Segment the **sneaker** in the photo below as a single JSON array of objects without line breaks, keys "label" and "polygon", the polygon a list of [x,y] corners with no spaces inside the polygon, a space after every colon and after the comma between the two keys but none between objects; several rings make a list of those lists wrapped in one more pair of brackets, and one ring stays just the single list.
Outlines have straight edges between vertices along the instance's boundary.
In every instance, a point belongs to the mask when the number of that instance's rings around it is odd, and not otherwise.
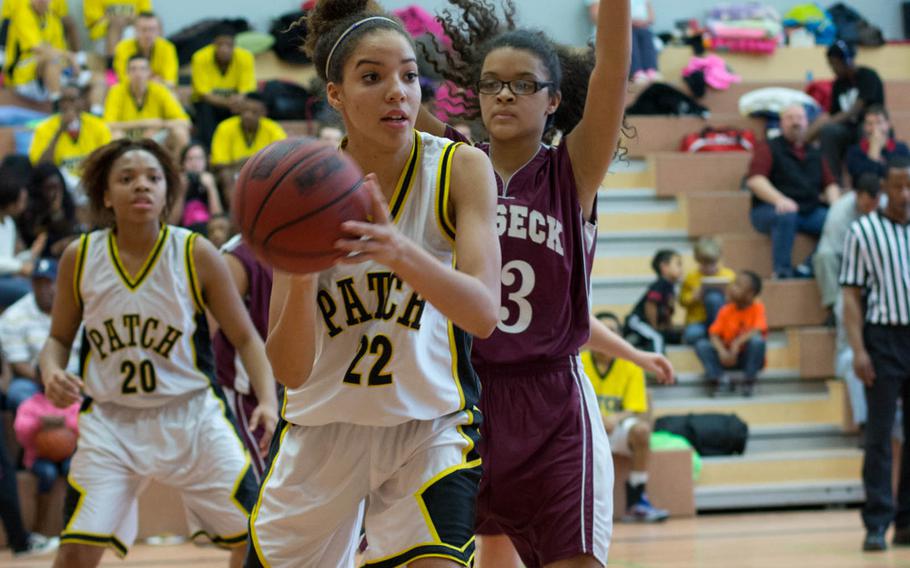
[{"label": "sneaker", "polygon": [[28,538],[27,549],[20,551],[14,551],[13,556],[17,558],[45,555],[52,553],[59,547],[60,542],[58,537],[53,537],[49,538],[37,533],[31,533]]},{"label": "sneaker", "polygon": [[793,274],[795,278],[800,279],[810,279],[814,277],[814,269],[810,264],[804,263],[795,268]]},{"label": "sneaker", "polygon": [[742,395],[747,398],[751,398],[754,394],[754,382],[749,381],[744,383],[742,387]]},{"label": "sneaker", "polygon": [[726,396],[732,395],[734,392],[734,388],[732,382],[726,377],[725,377],[719,381],[716,386],[711,395],[716,398]]},{"label": "sneaker", "polygon": [[887,549],[887,545],[885,537],[886,529],[884,528],[872,528],[867,531],[862,547],[863,551],[873,552],[884,551]]},{"label": "sneaker", "polygon": [[665,521],[669,516],[668,511],[654,507],[644,495],[636,504],[631,507],[627,508],[626,515],[622,518],[623,522],[632,523],[657,523]]}]

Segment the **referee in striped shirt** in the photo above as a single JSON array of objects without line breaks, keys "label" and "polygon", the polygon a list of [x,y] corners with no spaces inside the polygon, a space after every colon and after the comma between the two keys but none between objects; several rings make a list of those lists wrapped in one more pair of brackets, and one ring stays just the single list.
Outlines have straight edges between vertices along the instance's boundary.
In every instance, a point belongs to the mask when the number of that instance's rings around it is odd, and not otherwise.
[{"label": "referee in striped shirt", "polygon": [[[866,496],[862,516],[867,532],[862,548],[867,551],[881,551],[887,548],[885,533],[893,520],[895,526],[894,545],[910,546],[910,471],[903,471],[903,467],[910,467],[910,158],[896,157],[889,161],[882,188],[888,199],[887,206],[855,221],[850,227],[845,245],[840,281],[844,288],[844,322],[854,356],[853,363],[856,374],[865,383],[868,413],[865,437],[863,480]],[[901,459],[902,468],[896,506],[891,485],[892,460],[891,437],[898,398],[904,403],[903,423],[904,441]]]}]

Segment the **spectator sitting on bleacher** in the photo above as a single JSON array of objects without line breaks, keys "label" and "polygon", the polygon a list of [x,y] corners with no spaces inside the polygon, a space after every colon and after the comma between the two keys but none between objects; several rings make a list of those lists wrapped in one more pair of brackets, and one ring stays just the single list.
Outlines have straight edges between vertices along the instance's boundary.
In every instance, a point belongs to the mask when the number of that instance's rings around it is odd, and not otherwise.
[{"label": "spectator sitting on bleacher", "polygon": [[682,264],[680,255],[674,250],[664,249],[657,252],[652,260],[651,266],[658,277],[656,281],[650,285],[644,295],[635,306],[625,322],[624,333],[630,343],[643,350],[664,354],[666,344],[679,344],[682,336],[681,330],[673,326],[673,317],[676,301],[676,287],[682,276]]},{"label": "spectator sitting on bleacher", "polygon": [[256,92],[245,93],[238,109],[240,115],[226,119],[218,125],[212,140],[211,162],[224,193],[226,204],[230,209],[236,175],[246,160],[270,144],[287,138],[287,134],[278,123],[265,117],[267,109],[262,96]]},{"label": "spectator sitting on bleacher", "polygon": [[39,239],[44,240],[44,248],[36,252],[37,257],[48,257],[59,258],[68,244],[76,238],[82,231],[77,219],[76,207],[72,196],[66,187],[62,172],[50,162],[41,162],[34,168],[29,186],[29,197],[27,209],[20,218],[20,231],[25,242],[30,247]]},{"label": "spectator sitting on bleacher", "polygon": [[835,359],[835,375],[844,379],[851,408],[854,425],[862,429],[866,422],[867,411],[864,385],[856,375],[852,365],[853,355],[847,337],[843,317],[843,294],[839,279],[843,259],[844,245],[850,227],[855,220],[877,209],[879,202],[881,180],[876,173],[867,172],[858,178],[855,190],[847,194],[831,207],[814,260],[816,277],[821,294],[822,305],[829,311],[830,317],[836,324],[837,329]]},{"label": "spectator sitting on bleacher", "polygon": [[822,306],[832,314],[841,290],[839,279],[844,245],[850,225],[858,218],[875,210],[879,204],[880,182],[879,174],[872,172],[867,172],[856,179],[856,190],[847,193],[830,208],[813,261],[815,276],[820,290]]},{"label": "spectator sitting on bleacher", "polygon": [[190,120],[188,116],[174,94],[162,84],[151,81],[151,72],[148,59],[142,55],[133,55],[128,64],[129,82],[115,85],[109,91],[105,102],[104,119],[111,129],[114,139],[126,137],[133,139],[150,138],[165,146],[176,158],[189,141]]},{"label": "spectator sitting on bleacher", "polygon": [[328,143],[339,148],[344,136],[343,129],[338,125],[327,123],[325,123],[319,126],[317,137],[320,140]]},{"label": "spectator sitting on bleacher", "polygon": [[208,158],[204,147],[199,142],[193,142],[183,150],[180,163],[182,170],[181,180],[182,188],[181,196],[177,199],[171,212],[169,222],[174,225],[190,228],[198,232],[205,233],[205,226],[212,216],[223,213],[223,208],[217,184],[214,175],[208,171]]},{"label": "spectator sitting on bleacher", "polygon": [[802,105],[794,105],[781,112],[780,137],[756,145],[745,184],[753,194],[750,218],[755,229],[771,237],[774,276],[778,278],[790,278],[797,274],[804,276],[811,276],[811,267],[802,266],[795,273],[792,264],[792,251],[797,231],[818,237],[822,233],[828,206],[840,196],[840,189],[835,178],[825,163],[819,150],[806,142],[808,124],[806,112]]},{"label": "spectator sitting on bleacher", "polygon": [[[59,18],[63,26],[67,45],[70,51],[77,53],[77,61],[82,67],[86,65],[85,53],[81,51],[81,42],[78,29],[75,20],[69,13],[69,8],[67,0],[50,0],[49,10]],[[32,0],[4,0],[0,9],[0,66],[5,60],[8,34],[13,15],[18,10],[23,8],[28,9]]]},{"label": "spectator sitting on bleacher", "polygon": [[686,309],[686,325],[683,335],[683,342],[693,346],[698,340],[707,337],[708,330],[716,318],[717,314],[726,301],[726,287],[737,277],[733,270],[722,265],[720,261],[721,247],[715,238],[703,237],[695,244],[694,255],[698,267],[687,275],[683,281],[678,302]]},{"label": "spectator sitting on bleacher", "polygon": [[879,105],[873,105],[867,109],[863,123],[863,137],[858,144],[852,146],[848,149],[846,159],[847,169],[855,185],[863,173],[871,173],[880,178],[886,174],[886,164],[891,157],[899,155],[910,156],[910,148],[903,142],[897,141],[894,137],[888,114],[885,108]]},{"label": "spectator sitting on bleacher", "polygon": [[149,12],[142,12],[137,16],[135,27],[136,34],[134,38],[124,39],[118,43],[115,49],[113,67],[119,81],[123,83],[128,81],[127,65],[131,57],[138,54],[143,55],[149,59],[152,74],[151,79],[159,82],[172,89],[176,88],[179,64],[176,48],[173,43],[161,36],[161,24],[156,14]]},{"label": "spectator sitting on bleacher", "polygon": [[235,31],[229,27],[225,27],[220,30],[212,43],[193,54],[191,65],[194,104],[196,113],[195,122],[198,139],[210,148],[216,125],[238,113],[245,93],[252,92],[257,89],[253,56],[249,51],[235,46]]},{"label": "spectator sitting on bleacher", "polygon": [[[38,392],[21,404],[15,416],[14,425],[17,440],[24,451],[23,465],[37,477],[38,489],[35,526],[46,526],[47,516],[52,513],[49,497],[57,479],[65,479],[68,475],[71,456],[59,461],[55,461],[38,455],[35,438],[39,433],[63,428],[71,431],[74,435],[78,435],[78,420],[81,402],[77,402],[65,408],[58,408],[42,392]],[[63,515],[63,510],[59,509],[52,514]]]},{"label": "spectator sitting on bleacher", "polygon": [[215,247],[219,249],[227,243],[237,232],[232,221],[230,216],[224,213],[220,213],[212,216],[209,220],[206,226],[206,237]]},{"label": "spectator sitting on bleacher", "polygon": [[63,24],[59,16],[50,9],[48,0],[30,0],[29,4],[21,6],[12,13],[7,40],[4,72],[6,84],[13,87],[20,96],[39,102],[56,101],[60,96],[64,72],[80,81],[87,81],[89,75],[81,75],[79,62],[75,53],[68,51],[64,35]]},{"label": "spectator sitting on bleacher", "polygon": [[143,12],[153,12],[152,0],[84,0],[83,9],[84,22],[97,52],[102,52],[106,58],[107,68],[110,74],[112,68],[114,51],[118,43],[125,37],[135,33],[134,26],[136,15]]},{"label": "spectator sitting on bleacher", "polygon": [[[11,157],[4,159],[4,166],[0,166],[0,310],[10,306],[31,291],[31,285],[28,279],[33,270],[33,259],[37,257],[37,252],[44,248],[44,238],[37,239],[31,248],[24,250],[17,225],[16,220],[26,209],[28,200],[27,187],[28,180],[6,172],[11,168],[5,167]],[[21,157],[28,163],[27,157]]]},{"label": "spectator sitting on bleacher", "polygon": [[32,163],[49,162],[63,169],[70,182],[69,186],[74,188],[79,179],[83,160],[96,149],[111,141],[111,131],[105,121],[85,111],[88,103],[84,89],[74,85],[65,85],[62,90],[59,102],[59,112],[44,120],[36,127],[29,150],[29,157]]},{"label": "spectator sitting on bleacher", "polygon": [[32,275],[32,292],[27,294],[7,309],[0,316],[0,347],[4,361],[10,365],[12,374],[6,397],[7,409],[14,412],[25,401],[40,391],[40,379],[37,368],[39,354],[50,332],[52,306],[55,294],[56,268],[56,261],[49,259],[40,259]]},{"label": "spectator sitting on bleacher", "polygon": [[724,371],[730,369],[744,370],[745,376],[741,391],[745,397],[751,397],[758,374],[765,364],[766,340],[768,329],[765,308],[762,302],[756,299],[762,290],[762,279],[752,271],[742,271],[728,288],[729,301],[719,312],[716,320],[709,330],[709,338],[700,340],[695,347],[697,355],[705,368],[706,378],[715,388],[713,395],[733,393],[733,383]]},{"label": "spectator sitting on bleacher", "polygon": [[[583,351],[581,356],[585,372],[592,383],[599,405],[602,419],[609,438],[612,453],[630,457],[632,461],[631,471],[626,484],[626,514],[622,520],[637,522],[660,522],[668,517],[667,511],[656,508],[649,502],[646,492],[650,451],[651,428],[644,370],[631,362],[592,351]],[[608,312],[596,313],[596,320],[615,333],[619,333],[620,323],[616,315]]]},{"label": "spectator sitting on bleacher", "polygon": [[847,149],[857,141],[866,110],[875,105],[885,107],[885,95],[883,83],[875,70],[867,67],[859,67],[855,65],[856,50],[841,39],[828,48],[827,53],[828,63],[836,77],[832,87],[831,104],[828,117],[817,121],[813,126],[809,138],[814,139],[817,133],[821,146],[821,152],[836,179],[841,180],[844,160]]}]

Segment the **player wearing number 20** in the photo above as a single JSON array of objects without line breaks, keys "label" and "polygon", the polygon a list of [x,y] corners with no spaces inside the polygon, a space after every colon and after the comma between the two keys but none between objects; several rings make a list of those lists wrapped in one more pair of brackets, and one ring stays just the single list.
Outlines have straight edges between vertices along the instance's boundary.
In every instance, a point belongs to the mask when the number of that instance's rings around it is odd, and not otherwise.
[{"label": "player wearing number 20", "polygon": [[[191,530],[220,546],[232,549],[232,566],[241,564],[247,532],[246,519],[255,499],[256,484],[250,460],[221,395],[214,385],[214,366],[205,313],[208,308],[237,348],[260,402],[252,417],[251,428],[262,422],[268,440],[277,422],[277,398],[263,343],[251,323],[230,280],[226,266],[211,243],[184,229],[163,224],[180,183],[178,173],[168,154],[154,142],[122,140],[99,149],[87,160],[83,180],[99,220],[113,226],[84,235],[63,254],[50,336],[39,360],[48,397],[57,405],[73,404],[84,393],[78,447],[71,466],[66,525],[55,567],[96,567],[106,546],[125,556],[138,530],[137,498],[151,478],[181,490]],[[84,324],[81,380],[60,368],[80,323]]]}]

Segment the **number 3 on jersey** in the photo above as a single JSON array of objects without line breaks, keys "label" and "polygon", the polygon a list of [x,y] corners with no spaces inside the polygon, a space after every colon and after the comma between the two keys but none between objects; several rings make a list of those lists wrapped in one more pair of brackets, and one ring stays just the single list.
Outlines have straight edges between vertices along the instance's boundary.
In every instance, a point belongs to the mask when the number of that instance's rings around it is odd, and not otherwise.
[{"label": "number 3 on jersey", "polygon": [[507,298],[503,299],[500,309],[500,320],[497,326],[503,332],[513,334],[521,333],[528,329],[531,323],[533,315],[533,309],[527,298],[532,292],[536,283],[535,273],[531,265],[525,261],[513,260],[502,266],[501,281],[504,287],[513,288],[518,283],[517,290],[508,294]]}]

